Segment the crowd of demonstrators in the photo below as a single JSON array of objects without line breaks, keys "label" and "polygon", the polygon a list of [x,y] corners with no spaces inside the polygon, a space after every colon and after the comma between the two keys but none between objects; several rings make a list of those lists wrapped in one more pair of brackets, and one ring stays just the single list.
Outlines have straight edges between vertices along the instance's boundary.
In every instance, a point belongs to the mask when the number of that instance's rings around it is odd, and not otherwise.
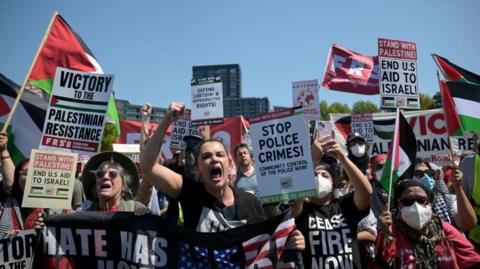
[{"label": "crowd of demonstrators", "polygon": [[[201,232],[218,232],[266,220],[279,214],[290,206],[298,228],[289,235],[285,248],[300,255],[299,268],[303,262],[305,268],[480,268],[480,256],[477,251],[480,244],[480,226],[476,217],[480,212],[480,175],[476,172],[480,166],[479,147],[476,154],[463,156],[460,164],[442,167],[419,158],[414,162],[414,173],[409,177],[399,179],[390,198],[380,182],[387,162],[387,155],[369,156],[369,145],[360,133],[350,133],[346,139],[345,150],[341,147],[334,134],[327,137],[316,137],[311,145],[317,196],[284,203],[261,205],[253,153],[247,144],[237,144],[231,154],[221,141],[206,139],[200,134],[184,136],[186,149],[174,151],[172,160],[167,163],[158,155],[169,125],[185,111],[184,103],[173,102],[155,131],[149,128],[150,107],[147,103],[142,109],[142,132],[140,144],[141,174],[131,159],[119,152],[102,152],[91,157],[75,181],[71,208],[60,210],[21,207],[29,163],[28,159],[15,166],[7,149],[8,135],[0,132],[0,158],[2,170],[0,189],[0,234],[14,234],[25,229],[42,228],[44,215],[85,211],[132,212],[138,215],[149,213],[162,216],[171,224],[180,225]],[[391,208],[386,209],[388,200],[391,199]]]}]

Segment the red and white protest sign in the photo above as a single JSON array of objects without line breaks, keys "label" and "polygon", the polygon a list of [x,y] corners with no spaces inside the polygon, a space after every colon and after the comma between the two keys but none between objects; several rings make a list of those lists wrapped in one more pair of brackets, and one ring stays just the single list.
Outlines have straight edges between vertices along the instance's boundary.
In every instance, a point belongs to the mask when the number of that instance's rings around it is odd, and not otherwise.
[{"label": "red and white protest sign", "polygon": [[319,100],[318,91],[318,80],[308,80],[304,81],[300,81],[292,82],[292,99],[293,107],[301,106],[303,109],[305,117],[305,120],[319,120],[320,118]]},{"label": "red and white protest sign", "polygon": [[380,93],[381,97],[380,108],[395,108],[397,107],[405,109],[420,109],[417,75],[417,65],[416,61],[417,57],[416,44],[412,42],[378,38],[378,48],[380,72]]},{"label": "red and white protest sign", "polygon": [[324,76],[322,80],[322,87],[334,90],[369,95],[374,95],[379,93],[379,82],[380,74],[378,66],[378,57],[372,56],[366,56],[349,50],[334,44],[333,44],[329,52],[327,63],[325,69]]}]

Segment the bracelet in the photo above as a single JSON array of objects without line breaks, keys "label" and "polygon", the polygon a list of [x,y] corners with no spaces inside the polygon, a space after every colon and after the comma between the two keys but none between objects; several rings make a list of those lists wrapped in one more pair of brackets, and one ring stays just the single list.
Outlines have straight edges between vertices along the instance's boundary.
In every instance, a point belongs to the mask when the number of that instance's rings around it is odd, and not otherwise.
[{"label": "bracelet", "polygon": [[10,157],[10,155],[6,155],[8,156],[0,156],[0,159],[4,160],[5,159],[9,159]]}]

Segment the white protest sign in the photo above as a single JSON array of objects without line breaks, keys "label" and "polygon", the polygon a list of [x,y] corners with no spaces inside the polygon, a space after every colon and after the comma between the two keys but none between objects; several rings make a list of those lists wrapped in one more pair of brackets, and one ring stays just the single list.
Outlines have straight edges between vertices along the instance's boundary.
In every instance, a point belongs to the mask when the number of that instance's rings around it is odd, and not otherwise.
[{"label": "white protest sign", "polygon": [[397,107],[405,109],[420,109],[417,75],[417,55],[416,44],[411,42],[378,38],[378,50],[380,73],[380,93],[381,97],[380,108],[393,108]]},{"label": "white protest sign", "polygon": [[303,109],[305,117],[305,120],[320,120],[319,98],[318,95],[318,80],[308,80],[302,81],[292,82],[292,95],[293,107],[301,106]]},{"label": "white protest sign", "polygon": [[39,149],[50,149],[74,152],[82,154],[95,155],[100,149],[101,143],[108,105],[108,101],[111,95],[113,87],[113,75],[98,74],[76,71],[58,67],[55,76],[49,106],[47,112],[40,144]]},{"label": "white protest sign", "polygon": [[112,144],[113,148],[113,151],[119,152],[127,156],[135,163],[140,163],[140,144]]},{"label": "white protest sign", "polygon": [[171,141],[170,148],[181,149],[185,149],[186,147],[185,141],[183,141],[183,137],[189,135],[199,134],[198,128],[192,126],[191,121],[191,109],[185,109],[185,112],[182,117],[177,119],[178,120],[173,121],[172,126]]},{"label": "white protest sign", "polygon": [[4,269],[17,268],[32,268],[31,264],[37,245],[36,230],[32,229],[28,230],[23,230],[18,233],[13,235],[7,234],[3,234],[0,239],[0,268]]},{"label": "white protest sign", "polygon": [[204,83],[192,83],[192,87],[191,91],[192,97],[191,122],[193,126],[219,124],[223,123],[223,90],[221,82],[213,82],[209,81]]},{"label": "white protest sign", "polygon": [[357,114],[352,114],[351,117],[351,123],[352,133],[356,132],[360,134],[365,138],[368,143],[371,143],[373,140],[374,131],[373,126],[373,118],[372,113],[359,113]]},{"label": "white protest sign", "polygon": [[39,208],[50,208],[71,209],[71,202],[77,165],[77,153],[56,152],[32,149],[28,169],[28,173],[23,198],[22,207]]},{"label": "white protest sign", "polygon": [[314,180],[313,167],[308,136],[306,130],[304,115],[301,108],[296,108],[283,111],[266,114],[252,118],[250,122],[250,129],[257,173],[257,180],[259,196],[262,203],[272,203],[285,200],[292,200],[316,195],[316,190]]}]

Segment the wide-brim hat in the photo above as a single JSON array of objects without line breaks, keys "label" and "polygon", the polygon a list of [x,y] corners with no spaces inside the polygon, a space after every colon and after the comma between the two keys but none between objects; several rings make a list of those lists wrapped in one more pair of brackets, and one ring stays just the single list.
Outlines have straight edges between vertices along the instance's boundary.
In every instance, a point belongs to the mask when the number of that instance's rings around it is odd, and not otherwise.
[{"label": "wide-brim hat", "polygon": [[112,151],[105,151],[97,154],[91,157],[85,165],[81,175],[81,179],[85,195],[88,200],[92,200],[97,197],[92,193],[92,189],[96,184],[96,177],[93,171],[96,171],[103,162],[111,160],[113,162],[118,164],[123,167],[125,173],[130,176],[130,180],[126,182],[128,187],[131,191],[133,196],[135,196],[139,187],[139,174],[134,162],[130,158],[123,154],[118,152]]}]

